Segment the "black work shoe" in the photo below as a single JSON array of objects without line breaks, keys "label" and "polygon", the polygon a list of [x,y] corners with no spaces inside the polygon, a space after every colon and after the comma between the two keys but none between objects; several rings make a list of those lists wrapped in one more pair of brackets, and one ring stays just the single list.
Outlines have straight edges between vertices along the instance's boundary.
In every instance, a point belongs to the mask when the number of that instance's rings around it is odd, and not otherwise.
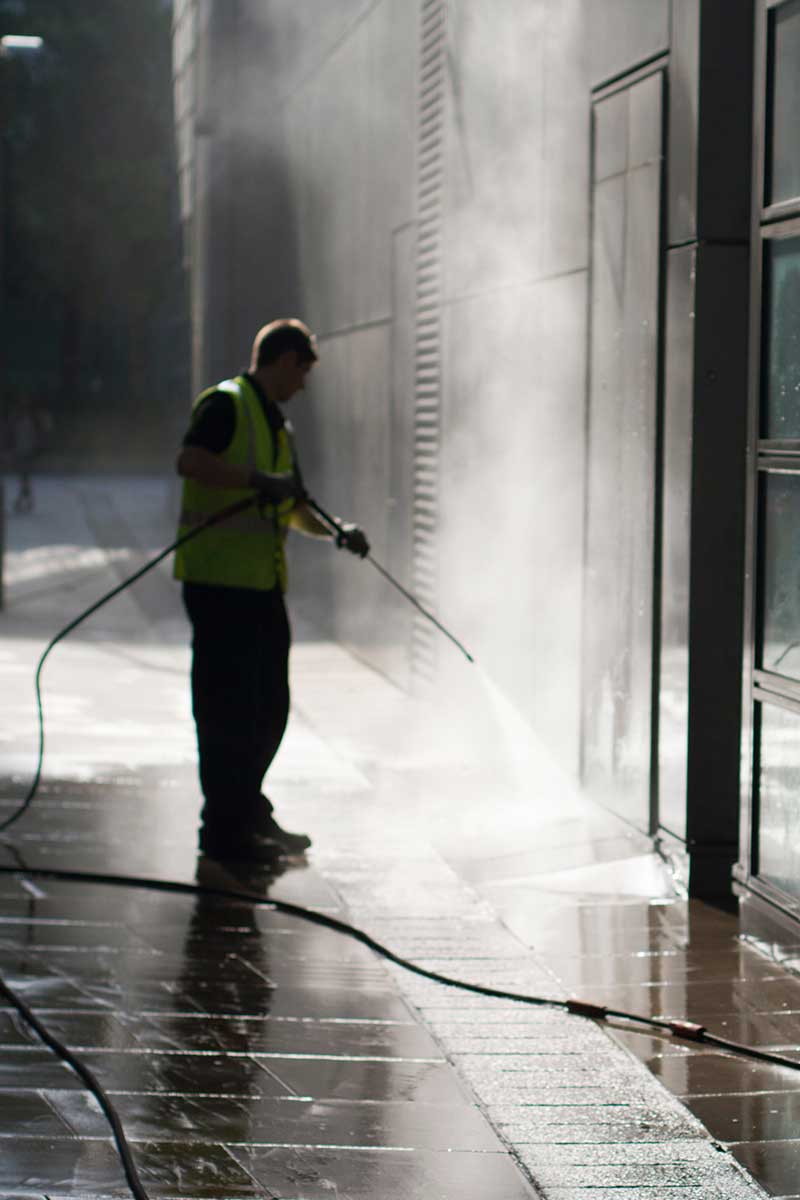
[{"label": "black work shoe", "polygon": [[311,845],[311,839],[306,834],[289,832],[282,829],[271,814],[262,823],[259,833],[266,839],[279,845],[285,854],[298,855],[304,853]]}]

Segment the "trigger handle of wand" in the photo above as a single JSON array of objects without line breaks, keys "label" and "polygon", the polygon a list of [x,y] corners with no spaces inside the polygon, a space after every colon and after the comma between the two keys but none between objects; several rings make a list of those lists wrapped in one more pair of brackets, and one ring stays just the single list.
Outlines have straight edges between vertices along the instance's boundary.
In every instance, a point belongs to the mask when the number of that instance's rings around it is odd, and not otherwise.
[{"label": "trigger handle of wand", "polygon": [[327,512],[311,497],[306,494],[305,502],[312,510],[333,533],[340,534],[344,532],[342,524],[337,518]]}]

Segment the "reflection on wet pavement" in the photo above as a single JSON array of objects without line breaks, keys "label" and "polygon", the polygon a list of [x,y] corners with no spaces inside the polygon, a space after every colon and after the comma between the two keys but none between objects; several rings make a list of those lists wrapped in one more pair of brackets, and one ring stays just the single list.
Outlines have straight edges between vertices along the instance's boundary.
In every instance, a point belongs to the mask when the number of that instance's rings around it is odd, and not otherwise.
[{"label": "reflection on wet pavement", "polygon": [[[56,1034],[81,1056],[114,1098],[144,1181],[152,1196],[459,1196],[481,1200],[488,1194],[522,1200],[534,1194],[432,1038],[412,1015],[373,953],[342,936],[250,904],[205,896],[195,898],[38,880],[34,898],[15,875],[0,878],[0,972]],[[124,1195],[124,1186],[103,1115],[73,1073],[43,1048],[17,1016],[2,1010],[0,1025],[0,1191],[4,1195]],[[307,902],[341,912],[338,898],[315,871],[301,868],[280,895],[307,891]],[[36,858],[36,838],[27,843]]]},{"label": "reflection on wet pavement", "polygon": [[[530,946],[574,997],[643,1015],[689,1019],[726,1038],[777,1052],[800,1063],[800,978],[752,945],[735,902],[724,908],[674,895],[670,898],[634,897],[625,882],[626,858],[617,860],[615,886],[592,894],[586,883],[586,869],[592,858],[592,840],[577,836],[574,885],[567,870],[554,890],[546,846],[539,846],[526,875],[517,860],[510,884],[506,860],[479,863],[479,889],[502,914],[505,924]],[[800,1197],[800,1072],[619,1025],[612,1036],[643,1062],[734,1155],[774,1197]],[[568,863],[568,839],[577,835],[554,823],[546,833],[555,840],[554,855]],[[603,861],[609,843],[596,845],[597,862]]]},{"label": "reflection on wet pavement", "polygon": [[[552,1200],[600,1200],[606,1183],[623,1200],[626,1188],[669,1187],[670,1199],[726,1200],[753,1195],[745,1181],[710,1179],[701,1128],[663,1104],[611,1041],[590,1023],[556,1013],[488,1002],[410,976],[397,983],[371,952],[351,939],[249,903],[37,880],[0,876],[0,970],[62,1040],[79,1053],[115,1099],[150,1194],[167,1197],[425,1197],[516,1200],[536,1193],[504,1143]],[[538,828],[536,850],[469,859],[456,838],[408,869],[425,887],[400,900],[401,878],[373,863],[360,871],[341,849],[319,852],[322,868],[298,864],[271,882],[271,895],[343,916],[342,888],[372,933],[435,970],[544,995],[570,995],[654,1015],[688,1016],[727,1036],[800,1053],[800,981],[741,939],[735,914],[677,897],[665,880],[656,901],[635,893],[643,878],[638,838],[611,836],[602,821],[583,830],[571,819]],[[40,1046],[17,1017],[0,1009],[0,1137],[0,1190],[3,1195],[108,1197],[125,1193],[104,1119],[75,1076]],[[185,833],[190,770],[176,765],[152,771],[112,771],[101,781],[47,781],[35,812],[17,836],[17,852],[28,862],[191,879],[195,864]],[[798,1079],[788,1071],[625,1028],[613,1034],[776,1196],[794,1196]],[[596,864],[615,864],[615,891],[588,893],[583,881]],[[183,811],[183,825],[158,822],[165,801]],[[341,805],[318,818],[323,844],[326,821],[341,822]],[[464,909],[461,888],[483,899],[475,911]],[[554,890],[552,866],[557,856],[564,866]],[[572,843],[579,885],[570,887]],[[663,1157],[643,1160],[648,1144]]]}]

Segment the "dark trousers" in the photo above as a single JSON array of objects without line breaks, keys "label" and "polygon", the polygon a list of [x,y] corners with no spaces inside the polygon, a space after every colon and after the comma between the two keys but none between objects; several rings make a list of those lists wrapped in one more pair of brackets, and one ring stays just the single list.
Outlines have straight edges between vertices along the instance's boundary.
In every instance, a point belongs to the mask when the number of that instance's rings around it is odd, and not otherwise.
[{"label": "dark trousers", "polygon": [[254,833],[263,832],[273,807],[261,793],[261,782],[280,745],[287,723],[289,708],[288,660],[291,634],[281,589],[265,592],[187,583],[183,589],[183,602],[193,628],[192,697],[197,734],[200,782],[205,801],[201,816],[200,848],[220,856],[237,850]]}]

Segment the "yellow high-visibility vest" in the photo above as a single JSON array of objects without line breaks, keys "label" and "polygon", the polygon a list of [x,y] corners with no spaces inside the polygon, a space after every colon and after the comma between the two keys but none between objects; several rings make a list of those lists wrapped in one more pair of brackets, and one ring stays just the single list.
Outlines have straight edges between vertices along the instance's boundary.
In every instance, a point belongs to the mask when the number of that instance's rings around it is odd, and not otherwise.
[{"label": "yellow high-visibility vest", "polygon": [[[277,586],[286,590],[287,572],[284,546],[290,513],[296,502],[290,499],[277,505],[255,506],[201,532],[175,552],[174,576],[181,581],[268,591]],[[202,393],[194,403],[193,412],[210,392],[223,391],[233,398],[235,413],[235,427],[231,443],[220,456],[224,461],[270,473],[291,471],[293,467],[292,449],[286,430],[282,427],[274,438],[255,388],[245,376],[238,376]],[[191,479],[184,479],[179,536],[186,533],[219,510],[253,494],[252,489],[209,488]]]}]

